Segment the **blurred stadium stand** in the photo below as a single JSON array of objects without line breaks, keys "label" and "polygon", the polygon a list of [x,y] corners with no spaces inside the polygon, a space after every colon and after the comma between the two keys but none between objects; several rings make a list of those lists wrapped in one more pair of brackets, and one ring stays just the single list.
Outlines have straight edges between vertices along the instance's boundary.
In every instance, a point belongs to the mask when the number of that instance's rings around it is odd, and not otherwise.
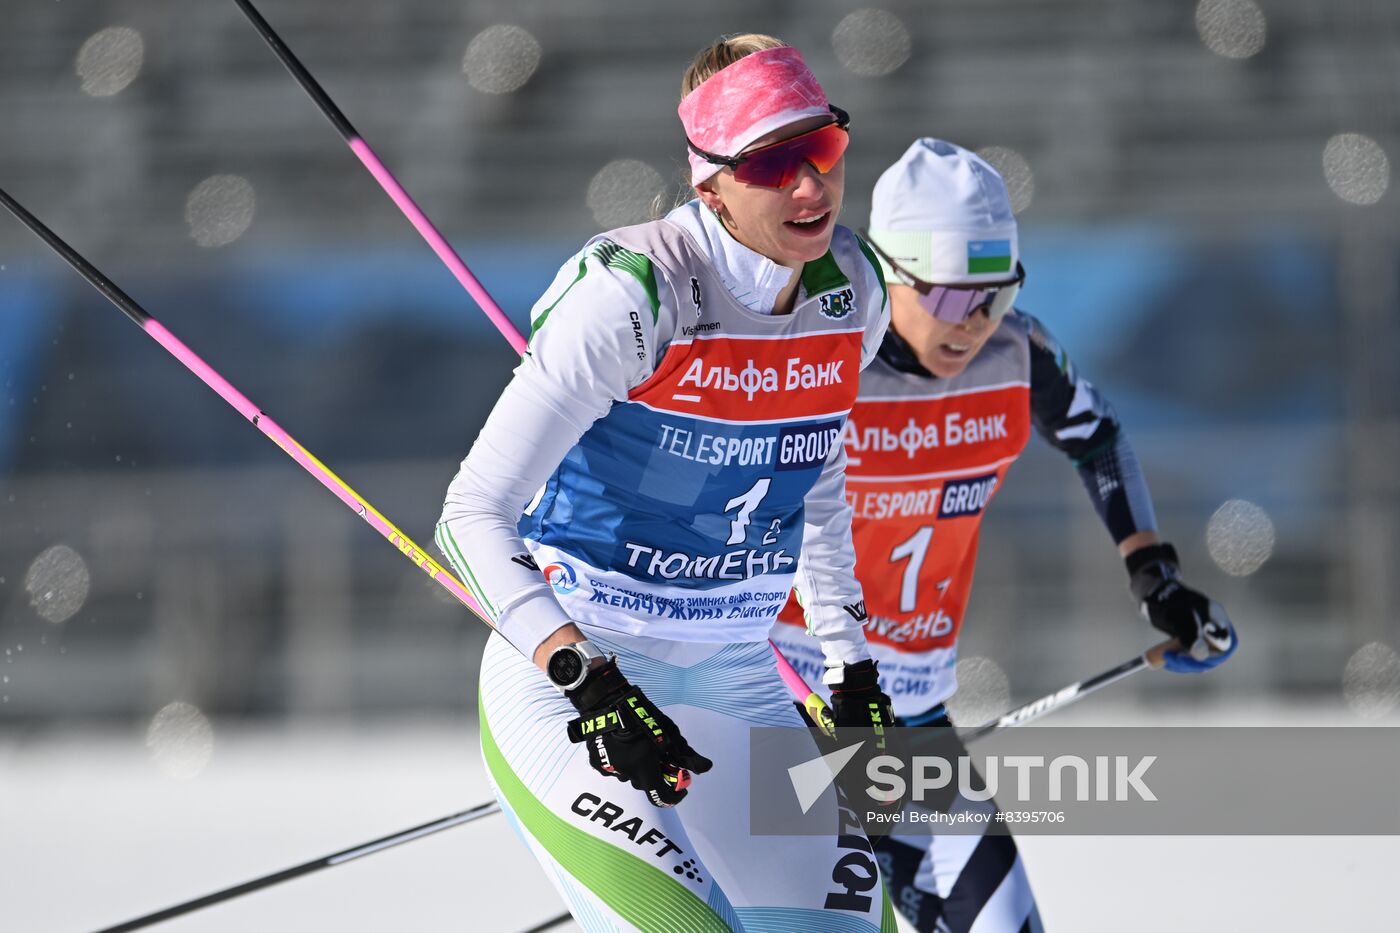
[{"label": "blurred stadium stand", "polygon": [[[1011,179],[1031,201],[1022,215],[1028,310],[1041,316],[1124,415],[1150,476],[1165,533],[1182,547],[1190,578],[1230,607],[1244,634],[1240,658],[1205,682],[1146,677],[1123,688],[1174,702],[1229,692],[1340,698],[1347,659],[1368,642],[1400,648],[1400,211],[1370,150],[1346,164],[1361,178],[1326,176],[1323,151],[1338,134],[1358,134],[1400,160],[1400,3],[1258,0],[1267,25],[1258,54],[1230,59],[1205,47],[1192,4],[1131,0],[903,0],[879,4],[903,26],[911,54],[884,76],[857,74],[890,66],[896,39],[833,0],[658,5],[653,2],[263,0],[260,8],[519,324],[565,257],[607,217],[641,221],[652,195],[674,196],[684,161],[675,107],[680,73],[694,51],[724,31],[770,31],[802,49],[834,100],[854,114],[844,221],[863,226],[873,179],[918,134],[1015,151],[1029,168]],[[418,541],[427,544],[445,485],[511,369],[511,354],[229,2],[12,0],[0,31],[0,181]],[[0,724],[145,715],[178,698],[220,715],[374,713],[471,705],[480,628],[15,224],[0,216],[0,648]],[[1068,467],[1036,441],[989,514],[963,654],[992,657],[1026,699],[1126,656],[1149,637],[1127,599],[1121,567]],[[502,22],[525,29],[539,45],[539,65],[513,93],[482,93],[463,74],[471,38]],[[1238,497],[1261,507],[1272,522],[1272,550],[1256,573],[1233,577],[1209,557],[1205,529],[1219,506]],[[41,619],[29,581],[37,556],[60,543],[80,554],[91,580],[80,610],[59,624]],[[117,25],[141,35],[140,74],[108,97],[83,93],[76,67],[88,38]],[[243,178],[256,199],[210,208],[246,216],[226,246],[199,246],[196,186],[215,174]],[[651,166],[613,184],[600,186],[596,173],[623,158]],[[1225,38],[1248,41],[1247,20],[1224,22]],[[1400,660],[1376,682],[1400,694]],[[94,78],[111,81],[124,63],[106,61]]]}]

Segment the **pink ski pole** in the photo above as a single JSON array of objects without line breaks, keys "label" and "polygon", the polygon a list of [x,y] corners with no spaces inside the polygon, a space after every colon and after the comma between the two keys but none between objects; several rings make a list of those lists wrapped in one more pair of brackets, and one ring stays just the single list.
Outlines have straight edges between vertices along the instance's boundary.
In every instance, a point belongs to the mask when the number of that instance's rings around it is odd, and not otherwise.
[{"label": "pink ski pole", "polygon": [[528,343],[513,326],[506,315],[423,211],[403,188],[307,69],[300,62],[249,0],[235,0],[238,6],[287,69],[313,100],[358,158],[509,343],[520,355],[525,353]]},{"label": "pink ski pole", "polygon": [[476,600],[458,580],[317,458],[100,271],[4,191],[0,189],[0,203],[56,252],[76,271],[127,316],[335,495],[361,517],[404,556],[490,626],[488,617]]}]

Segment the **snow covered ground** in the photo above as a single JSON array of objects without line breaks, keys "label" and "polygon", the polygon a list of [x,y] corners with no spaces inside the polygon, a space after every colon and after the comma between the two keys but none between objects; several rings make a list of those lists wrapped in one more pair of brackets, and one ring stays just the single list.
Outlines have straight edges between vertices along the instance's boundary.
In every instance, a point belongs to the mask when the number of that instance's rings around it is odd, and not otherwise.
[{"label": "snow covered ground", "polygon": [[[323,724],[251,729],[218,722],[213,757],[197,778],[174,781],[155,767],[140,731],[71,732],[36,736],[0,732],[0,929],[12,933],[83,933],[467,808],[490,798],[471,723],[416,720],[350,727]],[[1039,836],[1020,841],[1050,931],[1393,930],[1387,891],[1400,870],[1400,838],[1268,837],[1101,838]],[[494,816],[219,905],[157,927],[175,933],[246,933],[250,931],[519,931],[563,911],[562,905],[500,816]],[[1356,722],[1342,713],[1284,713],[1262,707],[1234,710],[1230,723]],[[1072,710],[1056,716],[1057,723],[1092,721]],[[1141,721],[1143,714],[1119,711],[1112,724]]]}]

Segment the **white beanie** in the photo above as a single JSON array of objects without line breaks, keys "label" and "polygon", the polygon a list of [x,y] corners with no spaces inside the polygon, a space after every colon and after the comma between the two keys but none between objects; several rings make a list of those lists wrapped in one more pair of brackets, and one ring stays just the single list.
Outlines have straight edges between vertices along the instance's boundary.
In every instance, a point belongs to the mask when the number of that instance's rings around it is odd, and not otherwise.
[{"label": "white beanie", "polygon": [[[873,241],[913,276],[929,282],[954,285],[1004,281],[1014,276],[1019,258],[1016,222],[1006,187],[999,173],[977,154],[945,141],[926,137],[916,140],[896,163],[882,174],[874,187],[869,232]],[[900,281],[887,265],[884,269],[888,282]]]}]

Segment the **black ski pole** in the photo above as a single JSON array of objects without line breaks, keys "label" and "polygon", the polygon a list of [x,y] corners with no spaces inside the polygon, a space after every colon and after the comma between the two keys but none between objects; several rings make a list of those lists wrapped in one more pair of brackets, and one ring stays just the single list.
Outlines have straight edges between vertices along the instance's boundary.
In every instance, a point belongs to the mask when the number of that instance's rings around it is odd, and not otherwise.
[{"label": "black ski pole", "polygon": [[1176,640],[1168,640],[1153,647],[1136,657],[1090,678],[1071,684],[1055,692],[1010,711],[995,720],[960,734],[961,741],[969,743],[1001,729],[1018,726],[1084,698],[1088,695],[1144,669],[1157,669],[1163,666],[1165,652],[1177,647]]},{"label": "black ski pole", "polygon": [[96,933],[123,933],[144,928],[230,899],[326,868],[332,867],[479,819],[499,811],[499,804],[494,800],[467,810],[273,873],[96,931]]}]

